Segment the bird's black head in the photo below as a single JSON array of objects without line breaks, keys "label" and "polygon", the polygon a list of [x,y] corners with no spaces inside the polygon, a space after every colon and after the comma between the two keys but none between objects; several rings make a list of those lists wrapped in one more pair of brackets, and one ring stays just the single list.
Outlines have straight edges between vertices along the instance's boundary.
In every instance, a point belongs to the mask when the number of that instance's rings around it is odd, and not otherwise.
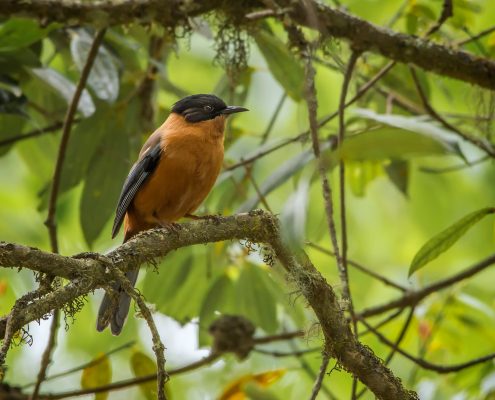
[{"label": "bird's black head", "polygon": [[227,106],[224,101],[214,95],[208,94],[195,94],[184,98],[175,103],[171,111],[183,116],[186,121],[191,122],[199,122],[209,120],[221,115],[227,115],[239,112],[248,111],[246,108],[235,106]]}]

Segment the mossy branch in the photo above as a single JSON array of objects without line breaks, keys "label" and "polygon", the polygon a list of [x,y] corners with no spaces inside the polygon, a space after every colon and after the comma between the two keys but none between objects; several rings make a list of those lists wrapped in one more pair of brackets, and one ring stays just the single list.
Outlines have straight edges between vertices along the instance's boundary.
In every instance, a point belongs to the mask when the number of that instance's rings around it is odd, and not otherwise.
[{"label": "mossy branch", "polygon": [[[341,38],[349,42],[354,49],[376,53],[395,61],[415,65],[424,70],[471,83],[484,88],[495,89],[495,62],[457,49],[414,36],[400,33],[378,26],[345,12],[311,0],[298,1],[283,0],[274,1],[294,23],[317,30],[325,37]],[[1,0],[0,5],[0,17],[25,16],[37,19],[43,23],[60,22],[66,25],[90,25],[98,27],[135,23],[148,24],[154,21],[172,30],[180,26],[188,26],[188,18],[213,12],[224,13],[235,27],[241,22],[248,24],[256,23],[247,17],[253,12],[266,9],[264,2],[257,0],[245,0],[234,2],[218,0],[106,0],[87,2],[72,0]],[[277,16],[273,13],[268,13],[267,17]]]},{"label": "mossy branch", "polygon": [[[182,224],[179,232],[171,232],[161,229],[144,232],[105,256],[81,259],[66,257],[19,245],[7,243],[0,243],[0,266],[16,268],[27,268],[37,272],[49,273],[71,280],[68,284],[37,299],[32,299],[24,305],[22,313],[16,313],[16,320],[11,322],[12,329],[18,330],[29,322],[45,317],[51,310],[62,308],[79,297],[97,289],[108,285],[115,278],[108,263],[124,272],[166,255],[171,251],[188,246],[228,240],[245,240],[268,245],[307,300],[318,318],[327,343],[326,353],[337,359],[343,368],[356,376],[380,399],[417,399],[416,394],[405,389],[401,383],[372,351],[358,342],[351,332],[348,324],[334,291],[304,254],[296,255],[285,246],[281,239],[277,217],[262,211],[255,211],[250,213],[218,218],[212,221],[202,220]],[[0,320],[0,337],[4,336],[8,315]]]}]

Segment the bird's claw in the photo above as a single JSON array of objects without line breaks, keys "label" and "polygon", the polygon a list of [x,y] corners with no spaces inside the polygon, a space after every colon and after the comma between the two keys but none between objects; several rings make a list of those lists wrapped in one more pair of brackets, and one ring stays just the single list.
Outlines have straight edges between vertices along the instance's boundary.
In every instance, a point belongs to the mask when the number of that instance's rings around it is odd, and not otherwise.
[{"label": "bird's claw", "polygon": [[165,229],[169,232],[171,232],[177,234],[182,228],[182,227],[179,223],[171,222],[161,222],[160,225],[163,229]]}]

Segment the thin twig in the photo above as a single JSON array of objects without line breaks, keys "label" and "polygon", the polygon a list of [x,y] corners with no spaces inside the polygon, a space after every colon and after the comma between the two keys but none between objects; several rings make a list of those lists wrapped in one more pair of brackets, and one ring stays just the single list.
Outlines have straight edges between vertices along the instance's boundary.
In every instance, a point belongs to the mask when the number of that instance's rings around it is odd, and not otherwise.
[{"label": "thin twig", "polygon": [[[305,139],[311,132],[306,131],[275,145],[272,147],[251,157],[245,159],[241,159],[240,161],[225,168],[224,171],[230,171],[252,163],[259,159],[264,157],[292,143],[299,142]],[[395,66],[395,62],[389,62],[372,78],[358,89],[356,93],[351,99],[346,102],[345,106],[348,107],[358,100],[372,88],[374,87],[377,82],[381,79]],[[338,111],[336,111],[318,121],[318,128],[322,128],[338,116]]]},{"label": "thin twig", "polygon": [[493,32],[495,32],[495,25],[491,27],[486,29],[473,36],[471,36],[468,38],[455,42],[455,45],[460,46],[462,46],[471,42],[476,41],[481,38],[488,35]]},{"label": "thin twig", "polygon": [[358,314],[359,319],[381,314],[387,311],[402,307],[411,306],[417,304],[426,297],[431,294],[451,286],[463,280],[473,276],[489,267],[495,263],[495,254],[493,254],[463,271],[448,278],[441,280],[422,289],[415,291],[408,292],[401,297],[397,299],[387,303],[365,309]]},{"label": "thin twig", "polygon": [[256,338],[253,338],[253,344],[260,344],[271,343],[277,341],[281,341],[286,340],[303,337],[306,333],[303,331],[295,331],[291,332],[285,332],[280,334],[274,335],[265,336]]},{"label": "thin twig", "polygon": [[[128,379],[97,387],[80,390],[76,390],[53,394],[46,394],[43,396],[43,400],[56,400],[91,394],[114,391],[123,389],[144,383],[156,380],[157,378],[157,373],[140,376],[139,377]],[[220,358],[221,354],[217,353],[213,353],[197,361],[182,367],[168,371],[168,376],[176,375],[194,370],[206,365],[210,364]]]},{"label": "thin twig", "polygon": [[[340,210],[341,232],[341,253],[342,263],[338,264],[341,283],[342,285],[343,298],[350,314],[355,336],[357,337],[358,333],[358,327],[355,315],[348,274],[347,259],[348,244],[347,235],[346,204],[345,195],[345,164],[343,159],[339,159],[339,188]],[[352,76],[354,68],[360,55],[358,51],[353,51],[349,59],[345,73],[341,91],[338,112],[338,128],[338,149],[343,145],[345,134],[345,102],[349,86]],[[353,375],[352,391],[351,399],[354,400],[357,388],[357,378]]]},{"label": "thin twig", "polygon": [[256,192],[260,201],[266,209],[268,212],[273,213],[265,197],[261,191],[253,176],[252,175],[252,165],[245,165],[246,175],[247,179],[248,178]]},{"label": "thin twig", "polygon": [[[157,378],[157,374],[151,374],[129,379],[98,387],[72,391],[55,394],[47,394],[43,396],[43,400],[52,400],[106,392],[118,390],[156,380]],[[206,357],[185,366],[175,369],[169,370],[167,375],[172,376],[192,371],[212,363],[221,357],[224,353],[212,353]],[[256,338],[253,339],[253,343],[258,344],[269,343],[282,340],[290,340],[304,335],[304,331],[295,331],[274,335]]]},{"label": "thin twig", "polygon": [[[394,345],[385,360],[385,365],[389,365],[399,346],[406,334],[414,315],[415,307],[411,307],[410,311],[394,344]],[[368,390],[365,386],[357,395],[356,399],[359,399]],[[374,329],[377,330],[376,326]]]},{"label": "thin twig", "polygon": [[[89,52],[77,86],[65,117],[62,129],[62,137],[60,142],[56,164],[53,177],[48,209],[48,215],[45,224],[48,229],[52,251],[54,253],[58,253],[58,244],[56,223],[55,219],[56,215],[57,200],[63,165],[66,153],[69,138],[72,126],[80,99],[97,53],[104,36],[106,29],[101,29],[96,35]],[[31,400],[37,400],[40,388],[46,376],[47,369],[50,363],[51,355],[56,345],[56,337],[59,326],[59,310],[55,310],[53,316],[49,340],[46,348],[43,354],[40,368]],[[49,284],[53,278],[49,276]]]},{"label": "thin twig", "polygon": [[327,177],[323,160],[320,156],[320,149],[318,133],[317,110],[318,105],[316,95],[316,91],[314,79],[316,72],[312,63],[311,56],[311,51],[308,47],[305,63],[305,84],[306,100],[308,112],[310,130],[312,142],[313,152],[318,163],[318,170],[320,177],[325,208],[327,224],[333,248],[339,271],[343,269],[342,259],[337,238],[334,216],[334,206],[332,196],[332,190]]},{"label": "thin twig", "polygon": [[[308,377],[314,381],[317,379],[317,374],[313,370],[306,360],[302,354],[296,356],[302,369],[308,376]],[[326,385],[322,381],[321,390],[326,394],[329,399],[333,400],[337,400],[337,397],[330,391]],[[298,352],[298,348],[294,342],[290,340],[289,345],[293,350],[296,354]]]},{"label": "thin twig", "polygon": [[[391,280],[386,277],[379,274],[371,269],[366,267],[359,263],[353,260],[349,259],[347,261],[348,265],[349,265],[370,276],[380,281],[385,285],[390,286],[403,292],[405,292],[409,289]],[[335,255],[332,251],[328,250],[321,246],[314,243],[308,242],[307,241],[307,245],[319,251],[332,257],[335,257]]]},{"label": "thin twig", "polygon": [[14,324],[13,322],[15,317],[14,308],[8,316],[6,324],[5,333],[3,339],[3,343],[0,349],[0,368],[3,368],[7,354],[10,348],[15,332],[13,328]]},{"label": "thin twig", "polygon": [[439,114],[436,111],[430,104],[418,78],[415,69],[412,67],[410,67],[410,72],[419,95],[422,101],[423,105],[425,109],[431,117],[439,122],[443,126],[447,129],[455,133],[462,138],[467,141],[471,143],[485,152],[492,157],[495,158],[495,149],[489,143],[465,133],[455,126],[451,124]]},{"label": "thin twig", "polygon": [[487,161],[491,159],[491,156],[487,155],[474,161],[470,161],[469,164],[461,164],[442,168],[420,167],[419,168],[420,171],[426,173],[440,174],[443,173],[454,172],[473,167]]},{"label": "thin twig", "polygon": [[[353,320],[355,332],[356,330],[356,324],[349,282],[347,266],[347,255],[348,247],[346,213],[345,190],[345,165],[342,159],[339,162],[339,185],[340,207],[341,235],[341,256],[342,260],[341,265],[340,275],[343,291],[343,299],[348,302],[349,311]],[[338,149],[342,146],[345,135],[345,101],[352,76],[353,70],[361,53],[354,51],[351,55],[346,70],[342,86],[338,110],[339,118],[338,143]]]},{"label": "thin twig", "polygon": [[37,378],[33,392],[29,400],[34,400],[38,399],[40,389],[41,385],[45,380],[48,367],[51,362],[51,357],[53,349],[56,347],[56,341],[60,320],[60,310],[56,309],[53,314],[48,343],[43,353],[41,361],[41,365],[38,373]]},{"label": "thin twig", "polygon": [[[405,307],[396,310],[390,314],[385,318],[374,326],[374,329],[379,329],[384,326],[391,322],[400,316],[405,309]],[[372,333],[371,331],[366,329],[366,330],[359,332],[359,337],[365,336],[366,335]],[[360,318],[359,315],[356,317]]]},{"label": "thin twig", "polygon": [[265,143],[269,136],[271,132],[277,118],[287,97],[287,93],[284,91],[275,109],[265,130],[262,136],[262,139],[260,143],[262,145]]},{"label": "thin twig", "polygon": [[[44,382],[52,380],[69,375],[74,373],[99,364],[109,356],[116,353],[128,348],[135,344],[135,341],[130,341],[109,351],[94,359],[90,361],[56,374],[45,377]],[[35,385],[36,381],[28,384],[21,386],[21,389],[25,389]]]},{"label": "thin twig", "polygon": [[48,211],[48,215],[45,224],[48,228],[50,236],[50,241],[53,252],[58,252],[57,231],[55,218],[57,201],[62,171],[71,130],[72,126],[79,102],[81,96],[95,59],[97,55],[99,47],[107,30],[105,28],[100,30],[96,34],[89,52],[77,86],[65,117],[62,129],[62,135],[59,147],[55,169],[52,181],[52,186],[49,200]]},{"label": "thin twig", "polygon": [[313,387],[312,392],[310,398],[310,400],[315,400],[320,390],[328,365],[330,357],[326,354],[323,354],[322,362],[321,364],[319,373]]},{"label": "thin twig", "polygon": [[[12,137],[6,139],[0,140],[0,147],[10,145],[19,141],[31,138],[40,136],[47,133],[52,133],[62,128],[64,123],[60,121],[41,129],[35,129],[29,132]],[[72,123],[77,123],[81,120],[76,118]]]},{"label": "thin twig", "polygon": [[445,374],[460,371],[491,360],[495,359],[495,352],[463,363],[448,366],[442,365],[438,365],[416,357],[395,346],[396,345],[372,327],[364,320],[361,322],[368,327],[382,343],[392,348],[395,348],[397,352],[424,369],[436,372],[440,374]]},{"label": "thin twig", "polygon": [[153,345],[152,347],[157,361],[157,396],[158,400],[166,400],[167,396],[164,388],[169,376],[165,369],[165,359],[164,352],[165,348],[162,342],[157,328],[154,322],[151,312],[141,296],[136,290],[121,270],[117,268],[113,268],[112,271],[113,274],[120,284],[125,292],[137,303],[141,314],[146,321],[151,332]]},{"label": "thin twig", "polygon": [[290,356],[297,357],[314,352],[321,350],[321,347],[314,347],[316,348],[312,348],[298,351],[289,352],[273,351],[257,348],[254,348],[252,351],[262,354],[267,355],[278,358],[287,357],[292,357]]},{"label": "thin twig", "polygon": [[445,21],[449,18],[453,16],[453,0],[444,0],[443,3],[441,14],[438,20],[427,32],[425,36],[427,37],[432,35],[434,33],[439,30]]}]

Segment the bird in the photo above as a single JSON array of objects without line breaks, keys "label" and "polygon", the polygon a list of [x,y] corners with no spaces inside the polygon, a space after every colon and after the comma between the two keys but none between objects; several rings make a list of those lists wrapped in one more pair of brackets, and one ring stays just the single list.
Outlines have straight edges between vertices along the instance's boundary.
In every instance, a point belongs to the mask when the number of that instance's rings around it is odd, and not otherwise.
[{"label": "bird", "polygon": [[[174,104],[165,122],[152,133],[143,145],[136,162],[132,167],[125,181],[119,198],[112,230],[112,239],[117,235],[123,222],[124,228],[124,243],[139,233],[157,227],[175,228],[178,220],[184,217],[195,217],[194,212],[210,192],[220,172],[223,163],[224,149],[224,135],[226,120],[229,115],[250,110],[239,106],[229,106],[217,96],[210,94],[195,94],[183,98]],[[117,282],[113,287],[115,297],[105,293],[99,309],[96,327],[101,333],[109,324],[113,335],[120,335],[128,314],[131,299]],[[139,269],[127,271],[126,276],[134,287]]]}]

